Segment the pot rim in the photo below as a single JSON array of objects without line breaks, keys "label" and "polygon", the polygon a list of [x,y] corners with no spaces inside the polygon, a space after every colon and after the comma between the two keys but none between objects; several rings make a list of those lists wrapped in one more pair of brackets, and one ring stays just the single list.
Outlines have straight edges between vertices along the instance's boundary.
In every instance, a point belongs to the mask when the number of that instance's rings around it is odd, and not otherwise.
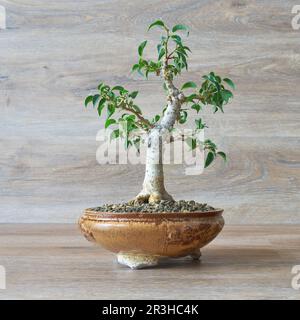
[{"label": "pot rim", "polygon": [[214,210],[203,212],[158,212],[154,213],[144,212],[105,212],[97,211],[93,208],[85,209],[84,213],[81,219],[85,220],[94,221],[120,220],[127,221],[138,221],[149,220],[153,221],[162,220],[170,220],[168,219],[183,220],[192,218],[194,219],[198,219],[214,217],[222,216],[224,209],[217,208]]}]

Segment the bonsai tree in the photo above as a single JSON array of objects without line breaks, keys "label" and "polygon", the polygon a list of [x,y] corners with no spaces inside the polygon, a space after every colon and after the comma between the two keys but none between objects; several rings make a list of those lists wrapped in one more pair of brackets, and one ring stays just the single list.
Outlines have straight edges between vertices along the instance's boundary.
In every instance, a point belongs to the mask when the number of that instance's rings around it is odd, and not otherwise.
[{"label": "bonsai tree", "polygon": [[[90,103],[97,108],[100,118],[103,113],[103,109],[107,108],[105,128],[121,125],[127,129],[121,132],[120,127],[113,129],[110,139],[124,138],[126,147],[136,146],[138,150],[141,140],[141,135],[130,134],[140,128],[147,136],[146,170],[142,189],[134,199],[134,203],[157,202],[164,200],[173,200],[172,196],[167,192],[164,183],[163,163],[162,157],[165,132],[171,132],[175,126],[186,123],[189,112],[196,112],[197,114],[207,106],[211,106],[214,112],[224,112],[224,107],[234,95],[229,89],[234,87],[234,83],[228,78],[222,78],[213,72],[203,76],[200,84],[190,81],[186,82],[179,89],[175,86],[174,79],[180,75],[183,70],[188,70],[188,56],[191,51],[189,47],[185,45],[182,39],[182,32],[188,37],[189,31],[187,26],[179,24],[170,28],[161,20],[157,20],[149,26],[148,31],[153,28],[159,28],[163,31],[157,47],[157,60],[148,59],[143,55],[148,41],[143,41],[138,47],[138,62],[132,66],[132,72],[137,72],[146,78],[151,74],[161,78],[166,92],[166,104],[160,115],[154,115],[153,119],[148,119],[143,115],[142,108],[136,105],[135,100],[139,91],[130,92],[123,87],[118,85],[113,87],[103,83],[99,84],[97,94],[88,96],[85,100],[85,107]],[[205,155],[205,167],[209,166],[218,155],[226,161],[226,156],[224,152],[218,150],[216,144],[208,139],[202,142]],[[195,121],[195,130],[201,130],[206,126],[202,119],[198,117]],[[188,140],[192,150],[198,147],[200,143],[194,136]],[[186,89],[191,89],[193,93],[186,95]]]}]

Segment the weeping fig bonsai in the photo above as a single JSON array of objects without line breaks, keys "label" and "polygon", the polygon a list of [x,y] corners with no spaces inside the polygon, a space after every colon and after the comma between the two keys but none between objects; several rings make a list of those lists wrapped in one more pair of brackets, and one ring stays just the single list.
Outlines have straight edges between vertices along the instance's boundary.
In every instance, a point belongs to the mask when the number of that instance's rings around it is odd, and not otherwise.
[{"label": "weeping fig bonsai", "polygon": [[[231,79],[220,76],[212,72],[202,77],[202,83],[198,84],[192,81],[185,82],[179,87],[175,86],[174,81],[184,70],[188,70],[188,57],[191,52],[190,48],[185,44],[182,38],[189,36],[189,30],[187,26],[178,24],[170,28],[161,20],[157,20],[149,26],[148,31],[154,28],[160,28],[162,33],[157,46],[157,59],[153,60],[146,58],[147,41],[143,41],[138,47],[138,62],[132,66],[132,72],[137,72],[142,76],[148,79],[151,74],[161,78],[166,94],[166,105],[158,115],[153,115],[153,119],[147,119],[142,112],[142,108],[135,103],[138,91],[130,92],[120,85],[113,86],[103,83],[99,84],[97,94],[88,96],[85,100],[86,107],[90,104],[97,108],[99,116],[103,117],[103,110],[107,108],[105,128],[116,126],[111,135],[111,139],[117,139],[121,137],[121,132],[117,127],[121,122],[126,124],[127,129],[125,139],[126,147],[138,147],[141,137],[136,135],[131,139],[130,132],[140,128],[147,136],[147,148],[145,176],[142,188],[133,201],[133,203],[154,203],[163,200],[174,200],[167,191],[164,184],[164,179],[162,155],[164,141],[163,137],[166,132],[172,130],[175,126],[184,124],[187,120],[189,113],[194,112],[198,114],[207,106],[212,107],[214,112],[224,112],[224,107],[231,99],[233,95],[230,89],[234,89],[235,85]],[[205,167],[209,166],[218,156],[226,160],[226,154],[218,149],[215,143],[207,138],[202,144],[205,151]],[[206,125],[200,117],[195,122],[196,129],[203,129]],[[194,138],[190,141],[191,149],[195,149],[200,142]],[[186,95],[187,89],[193,92]]]},{"label": "weeping fig bonsai", "polygon": [[[113,87],[104,83],[99,84],[97,94],[89,95],[85,100],[85,106],[92,104],[98,111],[99,117],[105,117],[105,128],[113,129],[109,139],[123,139],[126,148],[135,147],[140,150],[141,141],[146,140],[146,167],[144,181],[141,190],[134,199],[125,204],[113,205],[105,205],[95,208],[86,209],[80,218],[79,225],[85,237],[89,240],[97,243],[116,254],[118,262],[134,269],[153,266],[157,265],[162,258],[175,258],[189,256],[197,260],[201,255],[200,250],[217,236],[224,226],[223,210],[190,201],[174,201],[172,197],[167,191],[164,184],[163,159],[164,145],[173,141],[165,137],[175,137],[171,133],[179,126],[186,123],[190,112],[196,112],[195,131],[204,129],[206,125],[198,113],[208,106],[212,107],[214,112],[224,112],[224,107],[231,99],[233,95],[231,91],[235,86],[232,80],[228,78],[222,78],[214,72],[204,75],[200,84],[190,81],[184,83],[177,87],[174,80],[184,71],[188,69],[188,56],[191,52],[190,48],[186,46],[182,38],[190,33],[187,26],[179,24],[170,28],[161,20],[157,20],[150,25],[148,29],[159,28],[162,33],[157,48],[157,58],[153,60],[148,58],[144,54],[147,50],[147,41],[143,41],[138,47],[138,62],[132,66],[132,70],[147,78],[152,74],[161,78],[166,94],[166,104],[159,114],[154,115],[149,120],[143,113],[141,107],[137,105],[135,100],[139,91],[130,91],[119,85]],[[208,166],[218,157],[226,159],[225,153],[219,150],[214,142],[208,139],[198,139],[197,135],[191,135],[187,141],[190,150],[194,150],[201,145],[205,155],[204,167]],[[187,204],[192,207],[187,208]]]}]

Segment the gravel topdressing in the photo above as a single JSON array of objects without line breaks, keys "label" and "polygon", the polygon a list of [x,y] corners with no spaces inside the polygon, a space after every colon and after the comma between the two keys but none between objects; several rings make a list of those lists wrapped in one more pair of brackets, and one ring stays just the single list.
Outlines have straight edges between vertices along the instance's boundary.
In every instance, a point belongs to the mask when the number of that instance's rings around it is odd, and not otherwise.
[{"label": "gravel topdressing", "polygon": [[186,213],[191,212],[207,212],[216,209],[206,204],[198,203],[192,200],[188,201],[182,200],[176,201],[163,200],[157,203],[146,203],[135,205],[130,204],[126,203],[116,204],[106,204],[102,206],[93,209],[94,211],[105,212],[120,212],[118,213],[124,212],[128,213],[129,212],[145,212],[150,213],[157,212],[161,213],[180,212]]}]

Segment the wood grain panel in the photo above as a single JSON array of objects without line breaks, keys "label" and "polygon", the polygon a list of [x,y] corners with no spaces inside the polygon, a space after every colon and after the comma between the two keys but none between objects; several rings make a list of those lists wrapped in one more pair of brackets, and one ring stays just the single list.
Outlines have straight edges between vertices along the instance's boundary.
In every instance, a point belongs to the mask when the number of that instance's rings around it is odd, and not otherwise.
[{"label": "wood grain panel", "polygon": [[50,224],[1,224],[0,229],[0,264],[6,267],[7,281],[7,290],[0,290],[0,299],[155,299],[267,299],[300,299],[300,292],[292,288],[291,283],[293,275],[291,271],[293,266],[299,264],[300,227],[283,225],[247,226],[227,226],[213,242],[203,249],[201,261],[191,261],[189,258],[167,261],[158,268],[134,271],[117,264],[114,255],[86,241],[74,225]]},{"label": "wood grain panel", "polygon": [[300,70],[299,31],[292,30],[291,25],[293,1],[216,0],[128,1],[75,1],[0,0],[7,11],[7,30],[0,30],[0,124],[0,193],[0,222],[74,222],[84,208],[106,202],[127,200],[137,193],[143,178],[143,166],[99,166],[95,158],[97,143],[94,137],[103,124],[92,110],[84,110],[82,103],[85,96],[102,80],[112,84],[116,83],[141,90],[138,100],[149,116],[158,112],[165,102],[160,82],[156,77],[146,81],[129,73],[130,65],[136,61],[136,45],[146,38],[153,44],[159,32],[146,33],[146,25],[156,18],[162,18],[170,24],[182,22],[192,27],[189,42],[192,52],[189,74],[183,74],[179,81],[193,80],[198,81],[203,74],[213,69],[234,79],[238,87],[233,103],[228,106],[224,115],[213,115],[207,110],[203,116],[210,127],[206,132],[228,153],[230,160],[226,166],[219,162],[200,176],[184,176],[182,166],[166,167],[168,189],[178,198],[194,199],[225,208],[227,223],[300,223],[299,205],[300,163],[300,113]]}]

